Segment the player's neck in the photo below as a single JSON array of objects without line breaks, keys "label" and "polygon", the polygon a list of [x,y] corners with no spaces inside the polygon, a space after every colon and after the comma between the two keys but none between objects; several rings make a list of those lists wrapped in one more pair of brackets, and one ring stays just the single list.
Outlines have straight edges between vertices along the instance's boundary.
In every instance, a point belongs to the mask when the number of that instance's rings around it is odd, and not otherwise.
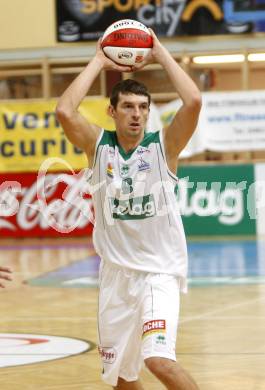
[{"label": "player's neck", "polygon": [[144,132],[140,133],[138,137],[132,136],[128,136],[121,134],[117,132],[117,137],[119,145],[120,145],[125,152],[128,152],[134,149],[140,144],[144,137]]}]

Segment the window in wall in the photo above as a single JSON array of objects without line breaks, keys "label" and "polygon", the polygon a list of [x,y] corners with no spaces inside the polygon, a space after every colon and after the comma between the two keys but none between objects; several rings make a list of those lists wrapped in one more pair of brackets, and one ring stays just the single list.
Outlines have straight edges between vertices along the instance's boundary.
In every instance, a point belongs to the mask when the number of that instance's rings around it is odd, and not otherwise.
[{"label": "window in wall", "polygon": [[265,65],[264,63],[262,64],[257,65],[259,66],[251,67],[249,74],[249,89],[255,90],[256,89],[265,89]]},{"label": "window in wall", "polygon": [[9,77],[5,79],[0,80],[0,99],[19,99],[42,98],[42,91],[41,76],[34,75],[34,76],[24,76]]},{"label": "window in wall", "polygon": [[214,90],[217,91],[229,91],[242,90],[242,72],[240,68],[235,69],[227,68],[226,68],[222,69],[220,68],[215,70],[215,86]]},{"label": "window in wall", "polygon": [[[72,73],[68,74],[53,74],[51,80],[51,96],[54,97],[59,97],[66,89],[76,77],[77,77],[78,73]],[[99,95],[101,95],[101,88],[100,77],[98,77],[93,84],[88,93],[88,96]]]},{"label": "window in wall", "polygon": [[156,70],[144,71],[140,71],[136,73],[134,77],[139,81],[145,84],[150,92],[152,93],[156,93],[175,92],[171,82],[170,81],[166,73],[162,69],[158,69]]}]

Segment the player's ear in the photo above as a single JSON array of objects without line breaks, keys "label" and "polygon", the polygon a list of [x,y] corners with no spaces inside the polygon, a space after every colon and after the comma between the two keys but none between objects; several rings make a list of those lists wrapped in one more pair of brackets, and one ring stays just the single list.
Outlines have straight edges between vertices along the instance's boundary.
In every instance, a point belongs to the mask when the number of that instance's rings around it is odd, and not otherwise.
[{"label": "player's ear", "polygon": [[111,117],[113,118],[114,114],[114,107],[111,105],[109,105],[107,110],[107,114]]}]

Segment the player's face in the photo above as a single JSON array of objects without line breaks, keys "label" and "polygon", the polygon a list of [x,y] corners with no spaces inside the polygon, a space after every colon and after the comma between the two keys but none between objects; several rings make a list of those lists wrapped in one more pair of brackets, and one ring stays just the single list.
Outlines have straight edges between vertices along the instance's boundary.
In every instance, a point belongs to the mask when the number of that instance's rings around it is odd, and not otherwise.
[{"label": "player's face", "polygon": [[119,93],[119,99],[117,105],[115,109],[113,107],[112,115],[116,125],[116,130],[124,135],[124,136],[137,138],[143,134],[148,119],[149,111],[148,97],[143,95],[127,94],[123,94]]}]

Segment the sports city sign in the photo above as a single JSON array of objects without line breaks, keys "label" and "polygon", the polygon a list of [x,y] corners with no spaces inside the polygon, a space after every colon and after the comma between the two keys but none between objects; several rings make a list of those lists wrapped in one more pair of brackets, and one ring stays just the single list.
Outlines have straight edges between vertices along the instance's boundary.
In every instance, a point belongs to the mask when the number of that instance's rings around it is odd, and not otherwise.
[{"label": "sports city sign", "polygon": [[259,0],[140,0],[57,0],[57,37],[58,41],[67,42],[71,42],[91,40],[95,40],[99,38],[110,24],[118,20],[125,19],[135,19],[151,28],[160,36],[212,35],[217,34],[237,34],[261,31],[265,31],[265,0]]}]

